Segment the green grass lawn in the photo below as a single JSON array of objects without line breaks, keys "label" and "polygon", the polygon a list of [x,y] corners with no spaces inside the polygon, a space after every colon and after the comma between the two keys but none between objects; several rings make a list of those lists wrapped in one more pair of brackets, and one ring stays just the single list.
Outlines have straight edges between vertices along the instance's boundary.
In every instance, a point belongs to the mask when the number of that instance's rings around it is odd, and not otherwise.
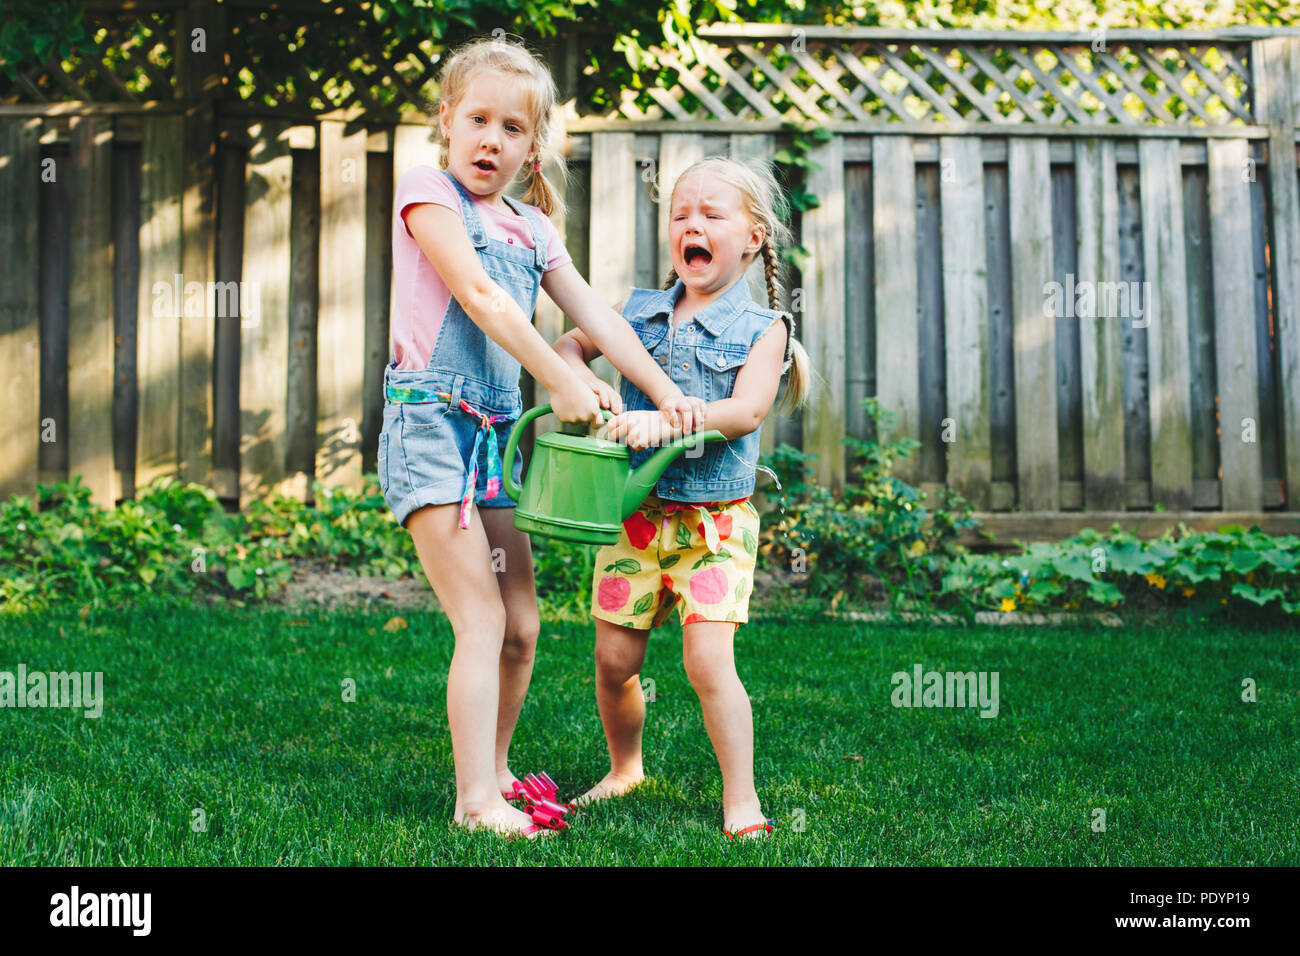
[{"label": "green grass lawn", "polygon": [[[1273,864],[1299,863],[1300,671],[1296,632],[1182,622],[1144,630],[889,627],[846,622],[773,620],[743,627],[738,644],[739,669],[754,702],[759,796],[780,827],[767,840],[732,845],[719,833],[721,782],[695,697],[682,669],[680,631],[671,627],[656,634],[643,675],[657,682],[646,733],[647,784],[634,795],[586,810],[563,835],[532,843],[466,833],[449,824],[455,794],[444,696],[452,633],[435,612],[404,612],[409,628],[387,632],[388,612],[193,608],[0,618],[0,671],[104,671],[105,704],[99,720],[68,710],[0,709],[0,865],[611,864]],[[515,772],[546,769],[570,798],[602,776],[607,766],[591,680],[593,635],[590,626],[546,623],[512,761]],[[985,720],[974,709],[893,707],[890,675],[919,663],[927,670],[999,671],[1000,714]],[[1242,703],[1242,679],[1257,681],[1258,703]],[[191,830],[194,808],[206,812],[207,832]],[[356,702],[341,700],[344,678],[356,681]],[[1092,830],[1094,808],[1106,810],[1106,832]]]}]

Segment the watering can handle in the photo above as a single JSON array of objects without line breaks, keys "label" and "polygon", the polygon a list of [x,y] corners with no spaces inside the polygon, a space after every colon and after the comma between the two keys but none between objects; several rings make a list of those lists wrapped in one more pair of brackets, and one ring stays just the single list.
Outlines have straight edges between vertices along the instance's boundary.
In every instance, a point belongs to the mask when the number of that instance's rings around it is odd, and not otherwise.
[{"label": "watering can handle", "polygon": [[[544,404],[528,410],[517,420],[508,437],[503,460],[503,487],[512,500],[518,501],[522,492],[522,487],[513,481],[513,463],[519,440],[527,426],[535,419],[551,412],[553,407],[549,404]],[[607,421],[614,417],[608,409],[601,409]]]}]

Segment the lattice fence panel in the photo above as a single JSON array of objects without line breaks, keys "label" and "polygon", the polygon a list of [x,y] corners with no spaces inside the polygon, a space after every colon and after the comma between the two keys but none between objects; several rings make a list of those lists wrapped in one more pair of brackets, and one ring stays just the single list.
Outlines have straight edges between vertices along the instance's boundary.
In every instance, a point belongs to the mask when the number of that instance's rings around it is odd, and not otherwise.
[{"label": "lattice fence panel", "polygon": [[[654,49],[660,72],[646,74],[642,89],[623,91],[609,118],[640,120],[741,120],[813,122],[961,122],[1149,126],[1217,126],[1250,123],[1249,42],[1224,38],[1212,42],[1112,40],[1104,50],[1079,42],[1020,41],[1010,32],[999,42],[897,37],[858,39],[844,38],[796,38],[718,34],[681,49]],[[442,48],[430,38],[395,41],[377,24],[362,19],[344,24],[328,5],[320,13],[298,6],[290,13],[238,0],[223,6],[226,24],[223,98],[313,112],[353,107],[389,114],[424,107],[433,99]],[[66,63],[49,62],[3,87],[0,98],[9,103],[72,100],[131,103],[175,98],[174,42],[178,12],[173,5],[148,12],[97,11],[88,15],[94,45]]]},{"label": "lattice fence panel", "polygon": [[613,117],[641,120],[785,120],[799,122],[956,122],[1218,126],[1250,122],[1248,43],[1185,44],[1118,42],[1101,51],[1082,44],[809,40],[798,48],[776,39],[736,37],[699,44],[699,56],[659,48],[652,51],[672,79],[626,95]]}]

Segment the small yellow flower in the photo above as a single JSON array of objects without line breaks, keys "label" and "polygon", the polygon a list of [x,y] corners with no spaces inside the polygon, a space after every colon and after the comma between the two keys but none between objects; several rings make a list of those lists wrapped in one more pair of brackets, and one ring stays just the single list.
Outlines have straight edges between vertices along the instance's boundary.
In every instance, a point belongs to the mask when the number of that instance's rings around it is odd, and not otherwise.
[{"label": "small yellow flower", "polygon": [[1014,600],[1010,598],[1003,598],[1001,601],[1001,610],[1004,612],[1009,612],[1014,611],[1016,606]]},{"label": "small yellow flower", "polygon": [[1190,597],[1195,593],[1194,588],[1189,587],[1185,587],[1182,591],[1183,597]]},{"label": "small yellow flower", "polygon": [[1164,576],[1154,573],[1150,573],[1145,576],[1146,581],[1151,585],[1163,590],[1166,585],[1166,580]]},{"label": "small yellow flower", "polygon": [[926,552],[926,543],[922,540],[918,539],[909,547],[908,552],[910,556],[917,557]]}]

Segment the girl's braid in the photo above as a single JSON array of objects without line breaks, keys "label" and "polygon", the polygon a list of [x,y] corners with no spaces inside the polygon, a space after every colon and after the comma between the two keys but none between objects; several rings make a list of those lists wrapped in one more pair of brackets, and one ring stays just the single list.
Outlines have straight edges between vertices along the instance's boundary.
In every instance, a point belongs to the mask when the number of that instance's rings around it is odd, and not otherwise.
[{"label": "girl's braid", "polygon": [[763,258],[769,308],[780,312],[780,301],[779,260],[775,246],[769,239],[765,239],[760,251]]},{"label": "girl's braid", "polygon": [[764,242],[760,250],[763,258],[769,308],[780,313],[787,326],[787,336],[786,349],[781,371],[783,376],[792,365],[795,336],[795,328],[793,315],[781,309],[780,301],[781,287],[779,279],[779,257],[774,243],[768,238]]}]

